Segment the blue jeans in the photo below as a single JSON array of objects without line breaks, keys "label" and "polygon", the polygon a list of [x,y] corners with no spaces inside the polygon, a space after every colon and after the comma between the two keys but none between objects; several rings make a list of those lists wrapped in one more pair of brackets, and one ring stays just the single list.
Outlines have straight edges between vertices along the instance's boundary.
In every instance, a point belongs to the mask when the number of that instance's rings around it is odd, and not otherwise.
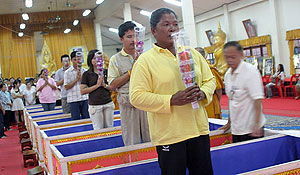
[{"label": "blue jeans", "polygon": [[0,110],[0,138],[4,136],[4,116],[2,110]]},{"label": "blue jeans", "polygon": [[41,103],[44,110],[45,111],[50,111],[55,109],[56,103]]},{"label": "blue jeans", "polygon": [[88,110],[88,100],[84,100],[84,101],[73,102],[69,103],[70,107],[72,120],[78,120],[82,118],[83,119],[90,118]]}]

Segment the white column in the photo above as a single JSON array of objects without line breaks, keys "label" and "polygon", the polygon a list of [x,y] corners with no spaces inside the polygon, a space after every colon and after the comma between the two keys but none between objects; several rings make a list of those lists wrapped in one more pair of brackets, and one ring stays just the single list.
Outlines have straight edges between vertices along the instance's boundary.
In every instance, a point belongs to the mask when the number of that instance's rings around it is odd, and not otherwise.
[{"label": "white column", "polygon": [[130,3],[124,3],[124,7],[123,12],[124,22],[128,21],[132,21],[131,10],[131,8]]},{"label": "white column", "polygon": [[190,42],[190,46],[193,47],[197,47],[197,39],[195,25],[194,15],[193,6],[193,1],[191,0],[181,0],[182,4],[182,9],[183,21],[184,29],[188,36],[189,36]]},{"label": "white column", "polygon": [[228,10],[228,5],[226,4],[224,4],[223,7],[224,14],[225,30],[227,41],[230,41],[230,36],[231,32],[230,34],[231,28],[231,21]]},{"label": "white column", "polygon": [[102,53],[103,51],[102,39],[101,32],[101,26],[99,22],[94,21],[95,37],[96,41],[96,45],[97,49],[101,51]]},{"label": "white column", "polygon": [[[276,2],[278,0],[269,0],[270,14],[271,19],[270,23],[271,29],[272,50],[272,54],[275,58],[275,70],[277,66],[277,64],[281,63],[285,65],[289,65],[289,59],[285,59],[288,57],[282,55],[280,46],[279,45],[281,36],[280,35],[280,29],[278,9]],[[291,72],[290,71],[286,69],[289,69],[289,66],[285,66],[286,70],[284,71],[287,73]],[[282,62],[284,60],[280,60],[280,58],[288,60],[287,61],[286,63]]]}]

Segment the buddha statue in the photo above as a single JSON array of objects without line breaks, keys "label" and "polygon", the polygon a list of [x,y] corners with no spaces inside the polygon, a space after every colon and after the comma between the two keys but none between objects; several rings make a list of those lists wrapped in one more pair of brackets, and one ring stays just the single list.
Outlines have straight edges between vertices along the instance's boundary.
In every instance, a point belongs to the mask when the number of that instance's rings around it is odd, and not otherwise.
[{"label": "buddha statue", "polygon": [[214,52],[215,60],[215,64],[213,64],[213,67],[215,67],[222,78],[223,79],[224,79],[224,75],[226,72],[228,68],[228,66],[225,60],[223,53],[223,48],[225,43],[226,37],[226,35],[222,30],[219,22],[218,29],[218,30],[214,37],[215,42],[216,46],[216,48]]},{"label": "buddha statue", "polygon": [[44,69],[44,68],[48,70],[50,77],[54,72],[55,74],[56,69],[56,65],[53,59],[52,60],[52,55],[48,46],[46,43],[45,41],[42,49],[41,58],[42,59],[40,65],[39,70]]}]

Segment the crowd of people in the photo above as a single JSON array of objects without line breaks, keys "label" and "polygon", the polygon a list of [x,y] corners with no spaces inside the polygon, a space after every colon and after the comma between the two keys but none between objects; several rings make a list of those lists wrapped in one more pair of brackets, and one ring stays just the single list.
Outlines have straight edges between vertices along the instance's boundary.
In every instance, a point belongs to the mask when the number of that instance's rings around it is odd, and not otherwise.
[{"label": "crowd of people", "polygon": [[[222,48],[222,53],[229,68],[224,77],[224,85],[223,78],[215,68],[209,65],[201,53],[201,47],[197,50],[193,48],[189,49],[195,65],[196,84],[187,88],[182,81],[172,34],[179,31],[177,16],[171,9],[161,8],[152,12],[150,20],[151,31],[157,42],[153,44],[153,48],[139,56],[135,51],[134,29],[136,25],[131,20],[119,25],[119,36],[124,48],[112,57],[109,63],[107,81],[97,68],[97,59],[102,53],[96,49],[89,51],[87,61],[89,69],[87,70],[81,66],[82,56],[78,51],[73,51],[70,55],[66,54],[61,56],[62,67],[56,72],[53,78],[49,77],[47,69],[42,69],[38,79],[27,80],[24,85],[20,79],[5,79],[0,86],[1,114],[0,122],[3,129],[0,133],[1,138],[5,137],[4,130],[9,131],[12,122],[19,122],[24,121],[23,113],[24,105],[32,105],[39,101],[45,111],[53,110],[56,104],[57,96],[57,91],[60,91],[62,108],[64,113],[71,113],[72,120],[90,118],[95,129],[113,127],[113,118],[115,106],[111,97],[111,91],[117,90],[118,94],[117,98],[120,108],[122,135],[125,146],[151,141],[157,147],[158,159],[162,174],[185,174],[188,167],[190,174],[214,174],[211,163],[208,116],[221,119],[220,100],[224,86],[226,94],[229,98],[229,116],[228,123],[221,128],[225,132],[231,128],[234,142],[263,137],[263,128],[265,120],[262,110],[262,101],[264,94],[261,75],[253,66],[242,61],[243,57],[243,50],[241,45],[235,41],[227,42]],[[283,68],[280,64],[274,78],[278,78],[282,81],[285,77]],[[272,97],[270,89],[275,84],[271,82],[267,87],[267,96]],[[196,101],[199,105],[199,109],[193,109],[191,103]],[[213,100],[211,107],[206,107]]]}]

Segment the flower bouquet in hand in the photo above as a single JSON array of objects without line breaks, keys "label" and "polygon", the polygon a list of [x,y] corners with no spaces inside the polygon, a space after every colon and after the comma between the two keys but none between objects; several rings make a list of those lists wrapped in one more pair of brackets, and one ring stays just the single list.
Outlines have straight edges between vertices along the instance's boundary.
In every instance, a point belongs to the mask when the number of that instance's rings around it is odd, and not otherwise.
[{"label": "flower bouquet in hand", "polygon": [[81,71],[83,60],[83,53],[81,52],[76,52],[76,57],[81,58],[77,60],[78,65],[78,69]]},{"label": "flower bouquet in hand", "polygon": [[134,30],[135,40],[135,44],[136,54],[137,52],[136,58],[142,54],[144,49],[144,45],[145,31],[145,27],[135,27]]},{"label": "flower bouquet in hand", "polygon": [[[194,66],[194,61],[192,57],[191,52],[188,46],[189,44],[189,40],[188,36],[186,36],[184,32],[180,31],[181,32],[174,33],[173,32],[172,37],[174,41],[174,46],[176,50],[176,56],[178,60],[179,67],[181,74],[181,76],[186,88],[190,87],[196,84],[196,76]],[[197,101],[195,101],[191,103],[194,110],[195,109],[199,108],[199,105]]]}]

